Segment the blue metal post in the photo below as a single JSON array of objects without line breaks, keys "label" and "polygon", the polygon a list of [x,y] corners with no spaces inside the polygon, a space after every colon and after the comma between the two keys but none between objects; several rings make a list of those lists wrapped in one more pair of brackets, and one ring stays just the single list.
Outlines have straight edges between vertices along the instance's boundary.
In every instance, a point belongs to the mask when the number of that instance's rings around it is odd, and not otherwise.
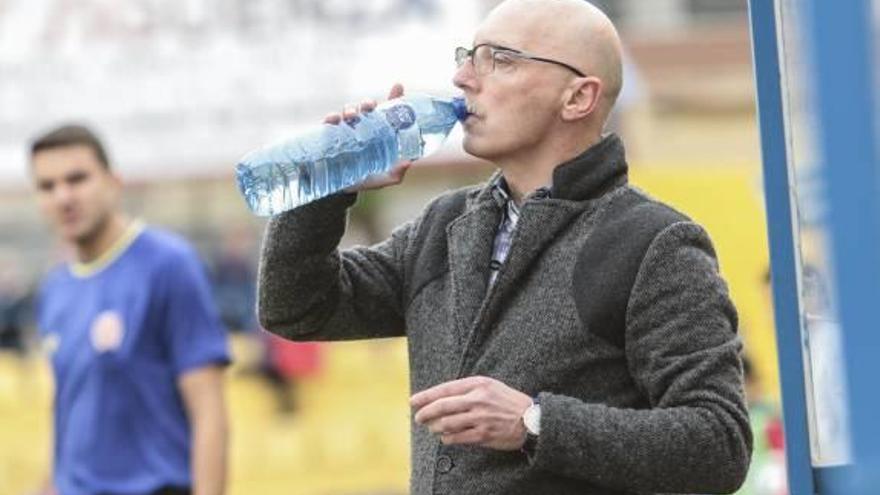
[{"label": "blue metal post", "polygon": [[843,332],[846,377],[849,383],[849,407],[854,461],[847,477],[828,477],[822,488],[829,494],[864,495],[880,493],[880,397],[876,389],[880,374],[880,332],[878,328],[880,300],[880,182],[874,117],[876,113],[873,46],[875,42],[872,32],[872,2],[868,0],[850,0],[839,2],[824,0],[809,0],[805,28],[816,73],[816,94],[819,113],[821,158],[830,200],[830,227],[837,294],[837,306]]},{"label": "blue metal post", "polygon": [[755,69],[768,227],[781,386],[789,486],[791,495],[810,495],[814,493],[806,402],[802,345],[795,250],[787,150],[786,146],[776,16],[773,0],[750,0],[749,5],[754,63]]}]

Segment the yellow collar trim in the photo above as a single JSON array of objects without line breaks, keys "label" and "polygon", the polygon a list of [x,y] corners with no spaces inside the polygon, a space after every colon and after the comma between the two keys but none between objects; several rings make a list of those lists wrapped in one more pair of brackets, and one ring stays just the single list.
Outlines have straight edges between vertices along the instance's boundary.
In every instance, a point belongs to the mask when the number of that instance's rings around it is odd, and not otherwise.
[{"label": "yellow collar trim", "polygon": [[90,277],[101,271],[111,264],[120,257],[144,229],[145,225],[142,221],[136,220],[131,222],[123,233],[106,251],[93,261],[89,262],[75,262],[70,264],[70,270],[73,275],[80,278]]}]

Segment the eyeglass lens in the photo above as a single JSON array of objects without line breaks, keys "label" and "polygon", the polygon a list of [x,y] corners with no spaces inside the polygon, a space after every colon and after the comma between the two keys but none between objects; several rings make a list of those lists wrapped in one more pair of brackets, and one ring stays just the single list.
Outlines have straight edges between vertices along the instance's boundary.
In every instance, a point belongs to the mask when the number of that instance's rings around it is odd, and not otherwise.
[{"label": "eyeglass lens", "polygon": [[494,70],[494,56],[493,49],[487,45],[481,45],[472,50],[461,47],[457,48],[455,54],[456,65],[460,67],[470,58],[477,73],[483,75],[490,73]]}]

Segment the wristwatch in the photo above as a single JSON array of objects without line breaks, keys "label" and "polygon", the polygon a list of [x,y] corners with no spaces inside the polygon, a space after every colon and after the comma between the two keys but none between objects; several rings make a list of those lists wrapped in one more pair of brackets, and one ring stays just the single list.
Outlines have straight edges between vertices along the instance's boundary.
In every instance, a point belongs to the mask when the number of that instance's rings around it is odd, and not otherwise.
[{"label": "wristwatch", "polygon": [[526,438],[521,450],[530,458],[534,456],[540,431],[541,410],[539,398],[535,397],[532,404],[523,412],[522,420],[526,430]]}]

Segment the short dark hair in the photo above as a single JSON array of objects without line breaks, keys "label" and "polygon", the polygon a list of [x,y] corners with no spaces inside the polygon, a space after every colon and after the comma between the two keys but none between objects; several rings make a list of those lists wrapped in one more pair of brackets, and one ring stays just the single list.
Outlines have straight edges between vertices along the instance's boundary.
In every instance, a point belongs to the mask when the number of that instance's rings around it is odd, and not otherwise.
[{"label": "short dark hair", "polygon": [[80,145],[88,147],[92,149],[101,164],[106,170],[110,170],[109,160],[105,149],[101,141],[95,133],[87,127],[79,124],[68,124],[53,129],[39,136],[32,141],[30,149],[32,158],[41,151],[57,148]]}]

